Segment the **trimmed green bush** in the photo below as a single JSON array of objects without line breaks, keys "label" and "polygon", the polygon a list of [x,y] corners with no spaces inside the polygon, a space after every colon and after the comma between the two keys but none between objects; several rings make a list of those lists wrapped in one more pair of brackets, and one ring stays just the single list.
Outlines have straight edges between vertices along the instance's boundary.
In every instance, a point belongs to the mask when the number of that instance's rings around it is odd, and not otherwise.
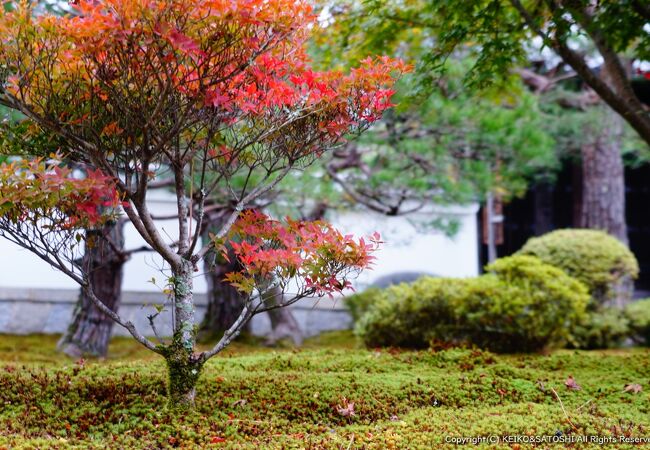
[{"label": "trimmed green bush", "polygon": [[595,230],[583,229],[564,229],[551,232],[539,237],[531,238],[520,251],[519,254],[536,256],[547,263],[560,268],[573,277],[581,281],[587,286],[594,301],[595,305],[601,305],[607,301],[617,299],[619,304],[624,304],[631,296],[633,287],[631,281],[637,277],[639,270],[637,260],[629,249],[618,240],[604,232]]},{"label": "trimmed green bush", "polygon": [[606,307],[596,311],[590,312],[578,323],[570,330],[571,336],[569,342],[571,347],[583,349],[596,349],[613,348],[618,346],[629,336],[630,332],[629,321],[621,308],[611,307]]},{"label": "trimmed green bush", "polygon": [[383,294],[383,290],[375,287],[371,287],[363,291],[349,296],[344,297],[344,303],[349,312],[355,324],[378,299]]},{"label": "trimmed green bush", "polygon": [[403,284],[385,289],[357,324],[357,332],[368,346],[393,346],[415,348],[424,348],[432,341],[473,344],[497,352],[535,351],[564,341],[568,336],[567,330],[582,317],[589,299],[585,286],[562,271],[531,256],[514,256],[500,259],[486,268],[491,273],[477,278],[463,279],[423,278],[411,284]]},{"label": "trimmed green bush", "polygon": [[[479,333],[472,341],[486,347],[498,345],[503,351],[535,351],[550,345],[562,344],[569,336],[568,331],[572,325],[582,319],[589,301],[588,291],[584,284],[557,268],[545,263],[536,257],[518,255],[499,259],[485,269],[495,274],[507,289],[487,302],[478,305],[464,304],[462,314],[479,321],[475,327]],[[488,329],[494,329],[495,333],[486,334],[480,324],[486,324]],[[488,339],[483,345],[480,341]]]},{"label": "trimmed green bush", "polygon": [[448,327],[454,322],[454,302],[461,302],[470,284],[479,282],[472,279],[452,279],[424,277],[411,284],[404,283],[384,289],[381,294],[358,322],[355,330],[362,338],[367,346],[374,347],[392,346],[410,348],[426,348],[431,340],[442,334],[441,328]]},{"label": "trimmed green bush", "polygon": [[636,301],[630,304],[625,308],[624,313],[629,323],[631,337],[636,343],[647,346],[650,346],[650,298],[642,300]]}]

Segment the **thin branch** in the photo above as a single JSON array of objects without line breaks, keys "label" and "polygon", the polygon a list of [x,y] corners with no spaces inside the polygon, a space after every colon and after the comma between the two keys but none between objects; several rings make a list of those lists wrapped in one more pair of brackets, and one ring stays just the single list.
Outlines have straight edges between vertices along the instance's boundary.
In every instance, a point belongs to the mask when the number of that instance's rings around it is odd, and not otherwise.
[{"label": "thin branch", "polygon": [[202,352],[198,357],[198,361],[204,362],[220,352],[232,342],[241,332],[243,328],[248,321],[255,313],[245,304],[244,307],[240,315],[230,328],[226,331],[222,337],[212,349]]},{"label": "thin branch", "polygon": [[[282,170],[282,171],[273,181],[265,185],[261,184],[240,201],[237,204],[228,218],[224,223],[216,234],[216,238],[223,238],[228,232],[246,206],[256,199],[273,189],[287,174],[293,166],[289,165]],[[209,243],[203,246],[195,255],[191,257],[191,260],[194,264],[204,257],[213,248],[213,243]]]},{"label": "thin branch", "polygon": [[97,298],[87,280],[81,286],[85,293],[91,300],[95,306],[117,323],[127,329],[134,339],[150,350],[161,355],[162,351],[152,342],[143,335],[138,332],[134,324],[130,321],[126,321],[111,309],[106,306],[102,301]]},{"label": "thin branch", "polygon": [[160,345],[166,345],[166,344],[160,335],[159,335],[155,322],[156,317],[160,314],[160,312],[156,312],[155,314],[148,315],[147,318],[150,324],[150,326],[156,338]]}]

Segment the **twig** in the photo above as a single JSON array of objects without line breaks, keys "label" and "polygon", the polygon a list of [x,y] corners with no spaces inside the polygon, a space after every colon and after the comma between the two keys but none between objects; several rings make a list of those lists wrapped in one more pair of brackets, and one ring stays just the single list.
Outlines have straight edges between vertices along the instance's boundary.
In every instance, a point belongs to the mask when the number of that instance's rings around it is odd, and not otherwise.
[{"label": "twig", "polygon": [[159,312],[155,313],[157,314],[148,315],[147,317],[149,321],[150,325],[155,336],[159,343],[164,346],[165,344],[164,340],[161,338],[157,330],[155,323],[155,318],[161,313]]},{"label": "twig", "polygon": [[593,399],[589,399],[589,400],[579,407],[577,408],[577,412],[578,411],[587,405],[592,402]]},{"label": "twig", "polygon": [[560,397],[554,388],[551,388],[552,393],[554,394],[560,405],[565,417],[568,422],[574,429],[575,430],[577,430],[577,427],[573,424],[568,415],[563,405],[563,403]]},{"label": "twig", "polygon": [[347,450],[349,450],[351,447],[354,441],[355,437],[354,433],[353,432],[351,439],[347,448]]}]

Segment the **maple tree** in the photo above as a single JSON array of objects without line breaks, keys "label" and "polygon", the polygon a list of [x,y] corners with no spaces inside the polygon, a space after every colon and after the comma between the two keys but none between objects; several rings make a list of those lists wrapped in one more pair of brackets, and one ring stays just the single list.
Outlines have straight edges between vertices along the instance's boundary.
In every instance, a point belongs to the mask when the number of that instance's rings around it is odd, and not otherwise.
[{"label": "maple tree", "polygon": [[[279,222],[257,213],[241,213],[256,199],[270,191],[291,171],[307,166],[344,140],[345,134],[363,132],[390,106],[394,77],[409,69],[402,62],[386,58],[368,58],[348,73],[313,71],[303,46],[315,17],[308,2],[299,0],[168,0],[81,0],[74,3],[75,15],[34,15],[31,2],[21,1],[0,19],[0,104],[23,114],[28,125],[64,144],[66,161],[88,166],[88,176],[80,179],[56,163],[19,161],[0,166],[0,234],[33,252],[76,281],[99,308],[131,333],[137,341],[165,358],[169,371],[169,396],[171,405],[193,405],[196,384],[204,363],[226,347],[252,315],[265,310],[264,294],[279,289],[285,294],[276,306],[286,306],[306,296],[333,294],[348,288],[351,275],[368,266],[380,242],[376,236],[367,242],[342,235],[324,223]],[[96,298],[87,270],[75,263],[85,236],[80,230],[99,225],[121,209],[151,249],[163,258],[169,270],[168,287],[173,313],[173,339],[153,342]],[[232,241],[238,235],[235,250],[243,270],[228,277],[247,297],[241,316],[209,351],[196,352],[192,281],[199,261],[210,251]],[[171,237],[156,226],[146,199],[153,180],[161,175],[173,178],[178,220],[176,235]],[[234,210],[208,243],[200,240],[205,200],[217,186],[227,186]],[[66,187],[50,195],[39,187],[46,182]],[[157,335],[153,314],[149,322]]]}]

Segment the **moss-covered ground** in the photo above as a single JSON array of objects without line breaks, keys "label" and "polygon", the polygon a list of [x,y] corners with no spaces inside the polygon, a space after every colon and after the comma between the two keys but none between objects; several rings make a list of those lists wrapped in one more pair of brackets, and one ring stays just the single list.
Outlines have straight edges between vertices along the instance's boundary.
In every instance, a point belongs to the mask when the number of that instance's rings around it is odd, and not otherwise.
[{"label": "moss-covered ground", "polygon": [[[411,352],[360,349],[351,334],[338,333],[311,340],[301,349],[266,349],[239,343],[207,363],[198,387],[196,411],[181,414],[166,410],[164,361],[127,339],[114,339],[108,360],[75,362],[55,353],[56,336],[0,336],[0,448],[291,448],[415,448],[455,448],[450,438],[495,435],[561,435],[564,440],[580,435],[650,437],[650,349],[631,349],[612,351],[560,351],[545,355],[497,355],[470,349]],[[479,445],[485,448],[553,448],[547,441],[535,445],[503,442]],[[600,448],[598,444],[566,443],[561,447]],[[644,389],[636,393],[623,390],[628,384],[638,384]],[[582,389],[570,389],[564,382],[571,376]],[[619,442],[609,448],[633,448]],[[649,442],[635,448],[650,448]]]}]

